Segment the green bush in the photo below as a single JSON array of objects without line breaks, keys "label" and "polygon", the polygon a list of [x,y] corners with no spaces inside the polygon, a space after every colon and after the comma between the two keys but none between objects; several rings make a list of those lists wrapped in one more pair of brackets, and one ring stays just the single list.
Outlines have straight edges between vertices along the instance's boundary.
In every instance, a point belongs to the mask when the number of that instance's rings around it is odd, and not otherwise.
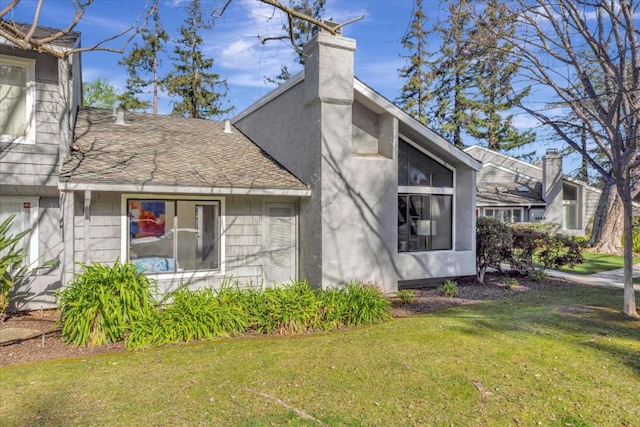
[{"label": "green bush", "polygon": [[354,326],[380,323],[391,318],[391,304],[377,285],[370,283],[365,283],[358,281],[352,281],[345,287],[345,291],[347,312],[344,323],[348,326]]},{"label": "green bush", "polygon": [[584,246],[574,237],[557,234],[550,234],[538,231],[533,228],[529,228],[521,226],[512,228],[512,237],[513,245],[510,258],[511,269],[517,271],[524,275],[529,275],[536,270],[536,262],[541,263],[545,269],[555,269],[566,266],[571,267],[582,262],[583,258],[581,252]]},{"label": "green bush", "polygon": [[511,253],[512,241],[511,230],[507,225],[496,219],[489,217],[478,217],[477,222],[476,251],[476,278],[479,283],[484,283],[484,276],[488,268],[492,267],[500,270],[500,265],[504,260],[508,259]]},{"label": "green bush", "polygon": [[458,290],[457,283],[451,280],[447,280],[441,285],[443,293],[446,297],[454,297],[458,296]]},{"label": "green bush", "polygon": [[156,287],[131,264],[121,264],[118,259],[114,266],[100,264],[82,265],[82,272],[78,275],[64,288],[56,293],[61,314],[58,324],[62,324],[62,336],[67,342],[80,346],[98,346],[123,340],[134,322],[154,316],[157,303],[152,295]]},{"label": "green bush", "polygon": [[30,229],[24,230],[15,235],[9,234],[12,223],[16,215],[13,214],[0,223],[0,320],[4,319],[10,302],[12,292],[14,291],[15,287],[31,274],[41,269],[52,268],[57,266],[59,260],[53,260],[47,261],[38,266],[30,265],[25,261],[27,255],[22,248],[17,247],[19,242],[30,233]]},{"label": "green bush", "polygon": [[409,289],[403,289],[397,291],[396,295],[400,301],[404,304],[408,304],[414,301],[414,291]]},{"label": "green bush", "polygon": [[518,280],[515,278],[506,278],[504,281],[504,285],[507,289],[511,289],[514,287],[519,285]]}]

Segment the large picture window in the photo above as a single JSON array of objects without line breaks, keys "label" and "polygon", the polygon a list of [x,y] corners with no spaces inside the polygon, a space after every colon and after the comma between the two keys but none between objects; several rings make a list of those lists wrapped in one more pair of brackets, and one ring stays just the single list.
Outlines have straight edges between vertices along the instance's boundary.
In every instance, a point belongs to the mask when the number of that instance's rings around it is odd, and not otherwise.
[{"label": "large picture window", "polygon": [[563,185],[563,229],[572,230],[580,229],[579,220],[579,210],[578,187],[565,183]]},{"label": "large picture window", "polygon": [[411,252],[441,250],[452,250],[453,222],[453,171],[405,141],[399,141],[398,171],[399,190],[398,199],[398,252]]},{"label": "large picture window", "polygon": [[0,55],[0,142],[20,142],[35,143],[34,133],[35,127],[35,116],[34,112],[35,88],[34,76],[35,62],[31,60]]},{"label": "large picture window", "polygon": [[163,273],[210,270],[218,270],[220,263],[220,203],[215,201],[175,200],[155,200],[127,199],[128,230],[128,259],[141,270],[150,273]]}]

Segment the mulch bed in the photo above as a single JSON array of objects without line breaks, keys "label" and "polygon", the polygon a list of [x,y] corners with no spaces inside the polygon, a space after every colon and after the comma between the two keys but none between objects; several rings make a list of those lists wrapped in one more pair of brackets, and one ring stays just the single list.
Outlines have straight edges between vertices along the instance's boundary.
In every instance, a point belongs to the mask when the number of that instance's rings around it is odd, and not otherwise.
[{"label": "mulch bed", "polygon": [[[123,342],[103,347],[78,347],[64,343],[56,323],[59,313],[54,310],[44,310],[46,311],[26,312],[13,314],[4,322],[0,322],[0,329],[11,328],[25,328],[40,331],[42,335],[23,341],[4,345],[0,344],[0,367],[69,358],[84,358],[98,354],[125,351]],[[458,296],[453,298],[444,296],[441,290],[434,286],[413,289],[414,297],[410,303],[404,304],[397,298],[391,298],[393,306],[393,317],[407,317],[439,310],[444,308],[486,300],[494,300],[512,297],[521,293],[573,285],[572,283],[558,279],[549,278],[541,282],[537,282],[524,278],[518,278],[518,286],[508,288],[504,286],[504,276],[488,273],[485,277],[485,285],[476,285],[473,277],[464,277],[456,280],[458,287]]]}]

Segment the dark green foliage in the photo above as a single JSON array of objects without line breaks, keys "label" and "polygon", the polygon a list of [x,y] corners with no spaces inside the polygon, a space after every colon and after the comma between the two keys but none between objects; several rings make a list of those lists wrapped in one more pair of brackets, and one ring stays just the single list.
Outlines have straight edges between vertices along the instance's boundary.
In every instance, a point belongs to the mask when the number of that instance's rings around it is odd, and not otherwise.
[{"label": "dark green foliage", "polygon": [[218,74],[211,71],[214,63],[213,58],[206,58],[203,53],[204,41],[199,31],[213,28],[211,22],[204,17],[199,0],[192,0],[187,9],[187,17],[180,28],[180,36],[175,42],[174,70],[167,75],[164,85],[169,95],[178,99],[174,104],[172,114],[185,117],[206,119],[219,116],[229,112],[232,108],[225,109],[221,108],[221,101],[227,91],[227,83]]},{"label": "dark green foliage", "polygon": [[421,123],[427,125],[429,121],[429,102],[432,98],[430,87],[433,81],[433,77],[428,60],[431,55],[427,50],[429,33],[426,28],[427,18],[424,12],[422,0],[416,0],[414,7],[414,13],[410,27],[401,40],[402,46],[409,53],[404,57],[406,64],[399,72],[404,82],[400,95],[395,101],[397,105]]},{"label": "dark green foliage", "polygon": [[171,302],[162,310],[151,312],[134,322],[126,341],[127,348],[138,348],[197,340],[205,340],[217,337],[243,334],[249,331],[268,334],[298,334],[313,331],[324,331],[349,326],[379,323],[389,319],[391,304],[377,287],[359,282],[354,282],[341,289],[315,290],[306,282],[294,282],[288,285],[260,290],[240,288],[237,284],[233,286],[225,285],[219,290],[204,288],[193,291],[185,286],[167,295],[167,300]]},{"label": "dark green foliage", "polygon": [[501,262],[509,262],[512,270],[516,271],[524,275],[530,275],[537,270],[536,263],[540,263],[546,269],[557,269],[566,266],[571,267],[582,262],[582,250],[586,245],[584,239],[557,234],[549,233],[549,225],[543,224],[520,224],[508,225],[490,217],[480,217],[477,221],[476,249],[477,277],[478,282],[483,283],[484,274],[489,267],[500,269]]},{"label": "dark green foliage", "polygon": [[489,217],[480,217],[477,219],[476,254],[476,263],[477,273],[476,278],[479,283],[484,283],[484,275],[489,267],[500,269],[500,264],[509,256],[513,242],[511,235],[511,231],[507,225],[496,219]]},{"label": "dark green foliage", "polygon": [[112,266],[96,263],[89,265],[82,265],[82,271],[65,287],[57,293],[61,315],[59,321],[62,326],[62,335],[67,342],[80,346],[98,346],[113,342],[122,341],[135,322],[153,316],[157,305],[153,295],[155,288],[143,274],[137,271],[136,267],[130,264],[122,264],[118,261]]},{"label": "dark green foliage", "polygon": [[452,298],[458,296],[458,290],[457,283],[451,280],[446,280],[441,286],[444,296]]},{"label": "dark green foliage", "polygon": [[150,102],[141,100],[138,96],[146,91],[148,87],[152,87],[153,105],[153,114],[157,114],[158,87],[162,80],[158,77],[159,57],[169,39],[169,35],[161,25],[158,4],[158,0],[154,0],[151,15],[153,23],[153,28],[144,28],[141,33],[142,40],[141,44],[136,43],[126,56],[120,60],[118,64],[126,66],[128,76],[125,91],[120,98],[120,107],[132,111],[149,109]]},{"label": "dark green foliage", "polygon": [[30,233],[30,229],[23,230],[16,234],[10,234],[12,223],[16,215],[13,214],[0,223],[0,321],[4,318],[7,309],[11,298],[11,294],[20,283],[30,275],[41,269],[53,268],[57,266],[59,260],[51,260],[37,266],[28,264],[25,260],[27,255],[22,248],[17,247],[21,240]]}]

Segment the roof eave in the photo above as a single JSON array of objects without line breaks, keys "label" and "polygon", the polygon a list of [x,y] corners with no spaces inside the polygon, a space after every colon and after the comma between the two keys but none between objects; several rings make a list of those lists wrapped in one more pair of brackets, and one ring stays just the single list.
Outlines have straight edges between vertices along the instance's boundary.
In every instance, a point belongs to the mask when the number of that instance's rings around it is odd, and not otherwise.
[{"label": "roof eave", "polygon": [[124,184],[102,183],[74,182],[61,182],[57,185],[60,191],[89,191],[112,192],[143,193],[172,194],[211,195],[238,195],[263,196],[311,197],[311,189],[285,188],[253,188],[231,187],[204,187],[161,185],[155,184]]}]

